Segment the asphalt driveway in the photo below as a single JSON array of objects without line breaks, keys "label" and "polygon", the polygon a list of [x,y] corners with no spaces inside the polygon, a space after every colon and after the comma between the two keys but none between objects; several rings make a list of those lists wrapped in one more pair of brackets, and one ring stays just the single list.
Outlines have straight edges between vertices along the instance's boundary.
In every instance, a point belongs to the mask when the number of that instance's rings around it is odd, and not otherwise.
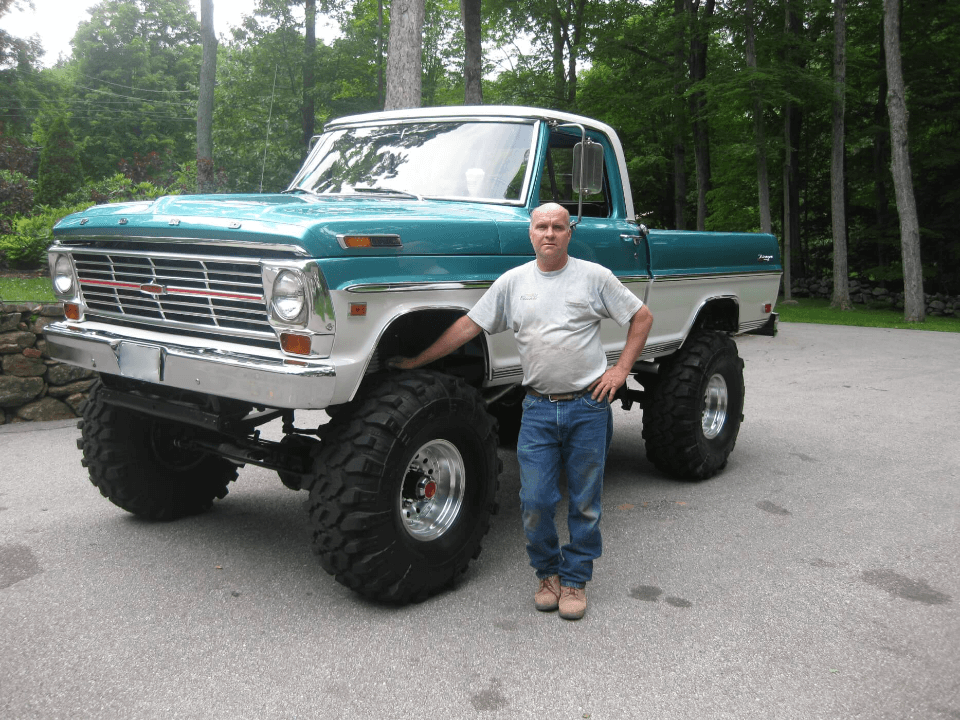
[{"label": "asphalt driveway", "polygon": [[533,610],[534,579],[524,552],[516,499],[519,484],[515,456],[505,451],[500,511],[480,557],[457,588],[418,605],[392,609],[367,602],[335,583],[312,557],[302,495],[287,490],[267,471],[247,467],[225,500],[204,516],[166,524],[139,521],[105,501],[84,477],[73,422],[0,427],[0,718],[370,718],[378,720],[422,718],[763,719],[959,719],[960,703],[960,336],[954,334],[783,324],[779,338],[741,337],[747,386],[745,422],[726,472],[704,483],[680,483],[660,477],[643,455],[640,411],[616,411],[616,432],[604,487],[604,555],[588,590],[588,617],[574,624]]}]

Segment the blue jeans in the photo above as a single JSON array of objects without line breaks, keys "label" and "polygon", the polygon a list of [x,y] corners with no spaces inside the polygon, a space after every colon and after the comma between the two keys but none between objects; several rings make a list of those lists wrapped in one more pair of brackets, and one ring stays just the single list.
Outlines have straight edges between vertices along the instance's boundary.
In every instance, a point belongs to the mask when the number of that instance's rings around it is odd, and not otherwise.
[{"label": "blue jeans", "polygon": [[[594,401],[588,394],[576,399],[553,402],[547,398],[527,395],[523,402],[523,413],[517,448],[521,479],[520,502],[528,554],[539,579],[559,574],[563,586],[582,588],[592,579],[593,561],[601,555],[602,546],[599,526],[604,467],[612,436],[612,411],[608,401]],[[560,548],[555,519],[556,509],[561,497],[559,486],[561,468],[566,471],[569,500],[568,513],[569,543]]]}]

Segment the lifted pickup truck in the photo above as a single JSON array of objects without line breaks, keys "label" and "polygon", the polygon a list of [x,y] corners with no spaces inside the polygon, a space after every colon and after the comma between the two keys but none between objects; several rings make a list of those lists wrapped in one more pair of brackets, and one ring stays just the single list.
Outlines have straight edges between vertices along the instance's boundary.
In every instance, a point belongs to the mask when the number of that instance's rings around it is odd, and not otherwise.
[{"label": "lifted pickup truck", "polygon": [[[397,603],[421,599],[453,581],[478,554],[497,504],[498,444],[515,443],[523,392],[517,348],[510,333],[480,337],[425,370],[403,373],[386,369],[387,357],[416,354],[473,305],[502,272],[534,258],[528,232],[531,210],[545,201],[560,202],[576,218],[570,254],[605,265],[650,307],[656,319],[647,345],[633,372],[637,385],[620,391],[623,407],[642,406],[646,456],[663,472],[679,478],[706,479],[724,468],[739,432],[744,394],[742,365],[732,336],[743,332],[774,333],[781,268],[778,244],[772,235],[659,231],[637,224],[621,142],[610,127],[587,118],[539,109],[493,106],[422,109],[345,117],[327,125],[289,189],[280,194],[180,197],[95,207],[59,222],[49,254],[53,285],[65,308],[65,319],[46,328],[50,357],[101,373],[84,411],[78,443],[92,483],[115,505],[146,518],[171,519],[208,510],[246,463],[276,470],[286,487],[308,491],[314,550],[336,580],[369,597]],[[626,332],[611,322],[602,326],[602,340],[611,365],[622,350]],[[329,420],[316,427],[297,427],[295,410],[324,409]],[[284,435],[278,443],[260,437],[259,426],[280,419]]]}]

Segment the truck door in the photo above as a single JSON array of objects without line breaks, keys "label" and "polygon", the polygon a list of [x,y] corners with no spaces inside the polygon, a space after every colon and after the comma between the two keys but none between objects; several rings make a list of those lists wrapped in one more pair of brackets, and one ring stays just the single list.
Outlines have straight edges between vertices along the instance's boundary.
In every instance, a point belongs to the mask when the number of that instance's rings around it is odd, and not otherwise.
[{"label": "truck door", "polygon": [[[637,225],[626,221],[626,213],[616,156],[602,136],[590,134],[591,139],[604,145],[604,178],[601,192],[583,198],[583,217],[573,230],[569,251],[572,256],[598,263],[610,269],[640,300],[645,300],[650,281],[646,240],[641,237]],[[558,202],[570,212],[572,222],[576,221],[579,205],[572,179],[573,148],[581,139],[579,131],[571,128],[560,128],[551,131],[539,189],[539,203]],[[603,324],[601,336],[605,346],[617,347],[616,356],[624,341],[624,330],[611,320]],[[608,349],[608,358],[612,351]]]}]

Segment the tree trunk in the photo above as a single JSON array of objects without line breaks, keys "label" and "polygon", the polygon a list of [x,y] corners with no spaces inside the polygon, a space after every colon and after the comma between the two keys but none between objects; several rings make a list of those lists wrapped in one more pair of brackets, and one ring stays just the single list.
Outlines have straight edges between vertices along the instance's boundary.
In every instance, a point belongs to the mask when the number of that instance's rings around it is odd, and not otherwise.
[{"label": "tree trunk", "polygon": [[213,15],[214,9],[213,0],[201,0],[201,24],[202,58],[200,73],[197,118],[197,154],[198,192],[205,193],[213,192],[215,187],[213,153],[213,115],[217,52],[217,40],[214,28]]},{"label": "tree trunk", "polygon": [[833,275],[834,285],[831,306],[845,310],[852,310],[849,292],[845,206],[845,105],[846,83],[846,17],[845,0],[834,0],[834,79],[833,124],[831,167],[831,197],[833,244]]},{"label": "tree trunk", "polygon": [[384,89],[384,60],[383,43],[384,19],[383,0],[378,0],[378,26],[377,49],[378,96],[378,107],[384,107],[385,100]]},{"label": "tree trunk", "polygon": [[309,149],[310,142],[315,132],[315,99],[314,95],[315,87],[316,21],[316,0],[305,0],[305,39],[303,61],[303,73],[302,138],[305,151]]},{"label": "tree trunk", "polygon": [[564,99],[566,95],[566,78],[564,60],[564,35],[562,17],[559,9],[555,3],[551,3],[550,14],[550,21],[552,40],[552,65],[554,84],[554,107],[559,108],[564,107]]},{"label": "tree trunk", "polygon": [[[802,114],[795,104],[787,100],[783,107],[784,133],[783,186],[783,225],[784,249],[782,262],[784,267],[784,300],[791,300],[792,286],[792,275],[795,269],[793,262],[799,240],[799,149]],[[785,45],[784,64],[789,65],[795,62],[793,48],[802,27],[799,17],[794,8],[794,0],[783,0]]]},{"label": "tree trunk", "polygon": [[481,105],[483,101],[482,96],[482,54],[481,31],[481,0],[461,0],[461,12],[465,41],[464,77],[465,93],[465,105]]},{"label": "tree trunk", "polygon": [[[772,229],[770,206],[770,190],[766,152],[766,146],[762,98],[756,83],[752,81],[754,100],[754,122],[757,157],[758,188],[761,232],[771,233]],[[747,23],[746,32],[746,59],[748,67],[756,74],[757,64],[755,45],[755,20],[753,0],[746,0]]]},{"label": "tree trunk", "polygon": [[875,218],[877,243],[877,266],[882,267],[887,264],[884,237],[889,232],[888,221],[888,206],[889,208],[887,166],[889,151],[889,132],[886,105],[887,88],[885,56],[883,48],[883,22],[881,18],[879,28],[878,79],[877,100],[874,107],[873,161],[874,177]]},{"label": "tree trunk", "polygon": [[425,10],[425,0],[394,0],[391,4],[387,65],[385,110],[420,107],[422,94],[422,34]]},{"label": "tree trunk", "polygon": [[[690,97],[691,113],[693,125],[695,159],[697,169],[698,193],[697,230],[704,231],[708,211],[707,196],[711,186],[711,178],[708,113],[706,94],[702,89],[694,89]],[[707,0],[702,13],[699,13],[700,0],[688,0],[688,9],[692,30],[690,48],[690,71],[691,81],[694,86],[706,79],[707,68],[708,24],[715,8],[715,0]]]},{"label": "tree trunk", "polygon": [[678,30],[676,34],[676,45],[674,51],[674,118],[673,122],[674,142],[674,227],[678,230],[686,230],[686,163],[687,111],[684,96],[686,88],[685,73],[686,52],[684,38],[685,33],[679,31],[684,25],[685,0],[674,0],[674,23]]},{"label": "tree trunk", "polygon": [[905,88],[902,70],[900,46],[900,0],[884,0],[884,31],[887,78],[888,84],[887,105],[890,122],[892,169],[897,207],[900,219],[902,256],[904,280],[904,318],[906,322],[924,322],[925,312],[920,244],[919,223],[913,187],[909,153],[908,114],[905,99]]}]

